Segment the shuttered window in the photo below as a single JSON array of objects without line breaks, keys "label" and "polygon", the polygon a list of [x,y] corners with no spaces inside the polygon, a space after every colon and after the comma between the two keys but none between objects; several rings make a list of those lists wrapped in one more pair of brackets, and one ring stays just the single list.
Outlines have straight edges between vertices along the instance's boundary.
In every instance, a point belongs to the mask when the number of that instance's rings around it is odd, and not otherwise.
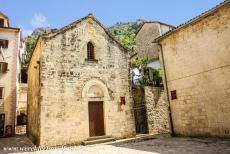
[{"label": "shuttered window", "polygon": [[8,69],[8,63],[4,62],[0,62],[0,73],[6,73]]},{"label": "shuttered window", "polygon": [[4,19],[1,19],[0,17],[0,27],[4,27]]},{"label": "shuttered window", "polygon": [[87,56],[88,60],[94,60],[95,56],[94,58],[94,47],[92,43],[90,42],[88,42],[87,47]]},{"label": "shuttered window", "polygon": [[7,40],[0,39],[0,48],[8,48],[8,45],[9,41]]},{"label": "shuttered window", "polygon": [[0,87],[0,99],[3,99],[4,97],[4,93],[3,95],[4,89],[4,87]]}]

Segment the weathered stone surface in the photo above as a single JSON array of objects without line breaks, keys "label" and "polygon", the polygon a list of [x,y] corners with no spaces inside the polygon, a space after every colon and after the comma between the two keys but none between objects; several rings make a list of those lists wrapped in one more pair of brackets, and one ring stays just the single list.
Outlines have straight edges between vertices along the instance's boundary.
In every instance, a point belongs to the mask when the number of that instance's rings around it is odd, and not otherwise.
[{"label": "weathered stone surface", "polygon": [[154,60],[159,59],[159,51],[157,43],[153,43],[154,39],[160,36],[173,28],[172,26],[158,22],[145,22],[137,34],[136,38],[137,54],[138,57],[147,56],[148,56],[150,60]]},{"label": "weathered stone surface", "polygon": [[[123,138],[131,136],[135,133],[134,118],[131,109],[133,105],[130,92],[129,77],[129,58],[127,52],[110,37],[106,34],[104,29],[91,17],[87,17],[72,27],[50,38],[42,38],[41,43],[40,53],[38,44],[37,49],[33,54],[29,69],[29,85],[30,89],[29,100],[29,126],[28,133],[32,135],[38,141],[37,144],[44,146],[49,146],[71,144],[79,143],[89,137],[88,101],[103,101],[104,111],[105,135],[112,136],[116,138]],[[87,44],[90,40],[94,44],[95,54],[95,61],[87,61]],[[120,105],[120,96],[125,96],[126,101],[126,105]],[[35,62],[40,60],[40,68],[35,69],[34,67],[39,65]]]},{"label": "weathered stone surface", "polygon": [[175,90],[176,90],[178,98],[170,101],[172,112],[173,123],[175,132],[178,135],[200,136],[209,136],[230,137],[230,89],[230,54],[229,50],[230,44],[230,12],[229,1],[224,6],[211,13],[207,16],[203,17],[192,24],[187,25],[165,38],[161,41],[164,58],[167,80],[169,92]]},{"label": "weathered stone surface", "polygon": [[170,129],[169,112],[168,110],[169,106],[166,95],[165,90],[164,92],[163,88],[153,87],[147,86],[144,88],[145,94],[145,100],[147,112],[148,121],[148,125],[149,133],[152,134],[163,134],[170,133]]},{"label": "weathered stone surface", "polygon": [[[145,133],[147,132],[150,134],[169,134],[171,133],[169,113],[168,108],[169,110],[169,106],[165,91],[164,91],[162,87],[156,87],[146,86],[143,88],[144,89],[140,88],[133,89],[134,108],[136,124],[136,129],[141,132]],[[147,129],[146,131],[142,129]],[[147,115],[142,115],[145,114]]]}]

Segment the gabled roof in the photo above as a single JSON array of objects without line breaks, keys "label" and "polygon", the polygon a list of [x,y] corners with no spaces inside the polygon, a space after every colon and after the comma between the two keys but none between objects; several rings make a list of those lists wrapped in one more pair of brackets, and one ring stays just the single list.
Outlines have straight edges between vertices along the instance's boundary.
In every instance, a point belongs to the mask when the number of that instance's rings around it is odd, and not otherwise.
[{"label": "gabled roof", "polygon": [[63,33],[75,26],[82,21],[87,19],[90,18],[94,20],[100,27],[102,27],[106,34],[114,41],[123,49],[124,49],[125,52],[129,53],[130,50],[115,39],[112,35],[92,14],[88,14],[88,15],[80,19],[75,21],[68,25],[63,27],[64,28],[60,28],[60,29],[53,32],[52,32],[45,34],[39,35],[39,37],[37,39],[36,44],[31,54],[30,61],[29,59],[29,64],[27,70],[28,70],[30,65],[33,54],[35,49],[37,45],[39,40],[43,38],[52,38],[58,35],[59,34]]},{"label": "gabled roof", "polygon": [[145,24],[150,23],[154,23],[163,25],[173,28],[174,28],[176,27],[169,24],[164,23],[159,21],[147,21],[143,23],[138,30],[137,29],[136,36],[138,34]]},{"label": "gabled roof", "polygon": [[169,31],[163,35],[155,39],[154,42],[158,42],[172,34],[189,25],[197,22],[203,19],[204,18],[208,17],[209,15],[213,14],[219,9],[226,5],[229,5],[230,4],[230,0],[225,0],[225,1],[217,5],[211,9],[205,12],[200,15],[199,15],[184,23],[176,27],[176,28]]},{"label": "gabled roof", "polygon": [[46,38],[50,38],[55,37],[55,36],[68,30],[75,26],[79,23],[82,22],[82,21],[87,19],[90,18],[96,22],[100,27],[102,27],[106,34],[121,47],[126,51],[129,51],[129,49],[123,45],[112,36],[112,34],[99,22],[91,13],[86,16],[78,20],[77,20],[70,24],[61,28],[58,30],[54,32],[51,32],[47,34],[44,34],[40,37]]}]

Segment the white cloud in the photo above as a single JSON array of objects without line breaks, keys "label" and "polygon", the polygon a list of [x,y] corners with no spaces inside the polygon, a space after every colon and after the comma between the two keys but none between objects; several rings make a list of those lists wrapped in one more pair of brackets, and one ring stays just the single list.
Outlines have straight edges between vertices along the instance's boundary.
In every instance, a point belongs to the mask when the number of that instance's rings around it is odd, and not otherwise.
[{"label": "white cloud", "polygon": [[22,36],[25,37],[26,37],[32,34],[33,30],[31,29],[25,29],[23,25],[19,25],[21,26],[17,26],[22,30]]},{"label": "white cloud", "polygon": [[50,26],[49,25],[47,21],[46,15],[45,17],[44,15],[40,13],[40,14],[35,13],[31,21],[31,24],[33,28],[46,27]]},{"label": "white cloud", "polygon": [[33,31],[34,30],[28,29],[22,29],[22,35],[26,37],[27,36],[31,35]]},{"label": "white cloud", "polygon": [[40,13],[35,13],[31,20],[31,24],[32,28],[31,29],[27,29],[23,28],[23,26],[22,25],[18,26],[22,29],[22,35],[25,37],[31,35],[34,29],[44,27],[49,27],[49,25],[47,21],[47,17]]}]

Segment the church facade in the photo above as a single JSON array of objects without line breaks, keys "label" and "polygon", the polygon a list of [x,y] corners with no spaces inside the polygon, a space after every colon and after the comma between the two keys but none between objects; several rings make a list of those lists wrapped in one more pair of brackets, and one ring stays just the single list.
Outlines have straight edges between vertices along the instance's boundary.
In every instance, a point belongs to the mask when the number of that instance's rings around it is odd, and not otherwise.
[{"label": "church facade", "polygon": [[116,139],[130,137],[135,135],[135,121],[132,109],[133,103],[131,94],[130,77],[130,66],[128,50],[116,41],[98,21],[91,14],[70,24],[56,31],[39,37],[32,55],[28,69],[28,122],[27,133],[30,138],[36,145],[45,146],[50,146],[76,144],[86,140],[91,137],[100,136],[111,136]]}]

